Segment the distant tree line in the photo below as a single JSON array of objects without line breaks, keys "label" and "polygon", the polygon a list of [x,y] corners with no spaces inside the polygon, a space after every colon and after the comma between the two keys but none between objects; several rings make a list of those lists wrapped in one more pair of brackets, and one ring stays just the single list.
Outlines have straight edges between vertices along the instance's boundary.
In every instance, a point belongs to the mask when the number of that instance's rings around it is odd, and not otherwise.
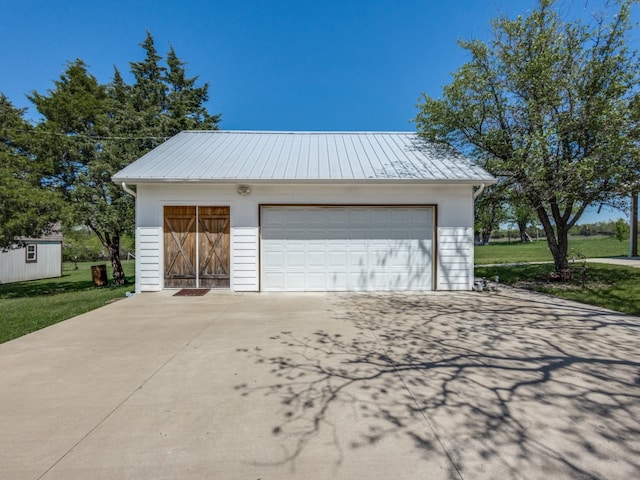
[{"label": "distant tree line", "polygon": [[[599,236],[614,237],[620,241],[624,241],[629,239],[630,229],[628,221],[622,218],[621,219],[576,225],[570,229],[569,236],[580,236],[586,237]],[[502,224],[500,227],[492,232],[491,240],[498,240],[502,241],[507,240],[520,242],[524,241],[516,224],[511,224],[512,226]],[[528,224],[526,228],[527,236],[526,242],[539,240],[546,241],[543,230],[540,225],[532,224]],[[482,244],[482,239],[476,232],[476,244]]]},{"label": "distant tree line", "polygon": [[198,86],[198,77],[189,77],[183,62],[171,46],[165,59],[157,52],[152,34],[148,33],[141,46],[144,52],[144,60],[129,63],[132,82],[128,83],[116,67],[109,83],[101,84],[81,59],[72,60],[46,93],[33,91],[27,96],[42,117],[35,125],[24,118],[26,111],[14,107],[7,97],[0,93],[0,247],[10,246],[19,236],[39,236],[48,232],[56,222],[62,222],[68,231],[82,225],[94,234],[111,259],[114,284],[125,284],[126,280],[120,260],[120,245],[122,236],[134,232],[134,199],[111,181],[112,175],[180,131],[190,129],[217,129],[221,115],[209,113],[205,105],[209,97],[207,82]]}]

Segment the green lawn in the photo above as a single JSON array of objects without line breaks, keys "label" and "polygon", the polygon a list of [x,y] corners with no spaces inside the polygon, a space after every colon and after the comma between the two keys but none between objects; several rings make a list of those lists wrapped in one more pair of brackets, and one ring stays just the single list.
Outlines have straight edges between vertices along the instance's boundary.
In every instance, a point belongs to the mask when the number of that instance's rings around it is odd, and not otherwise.
[{"label": "green lawn", "polygon": [[476,267],[474,275],[492,280],[497,274],[500,283],[533,290],[572,300],[638,316],[640,316],[640,268],[591,263],[587,262],[587,266],[584,285],[581,276],[581,263],[574,264],[574,279],[567,282],[548,282],[548,275],[553,269],[552,265],[544,264],[486,267]]},{"label": "green lawn", "polygon": [[[542,292],[560,297],[635,315],[640,315],[640,269],[636,268],[592,263],[587,262],[585,280],[583,285],[581,270],[582,262],[571,262],[575,277],[569,282],[550,282],[547,275],[554,270],[553,264],[543,264],[483,267],[477,265],[498,264],[514,264],[526,262],[552,262],[552,257],[544,240],[527,244],[501,242],[475,247],[475,276],[491,279],[498,275],[500,283]],[[618,242],[614,237],[575,237],[570,239],[570,248],[588,258],[626,256],[629,251],[629,241]]]},{"label": "green lawn", "polygon": [[[475,251],[475,265],[524,262],[534,262],[553,261],[545,239],[529,243],[511,242],[495,242],[485,246],[476,246]],[[621,242],[612,237],[571,237],[569,243],[570,249],[589,258],[604,257],[627,256],[629,252],[629,240]]]},{"label": "green lawn", "polygon": [[[112,299],[125,297],[125,292],[134,290],[134,261],[123,262],[124,269],[130,284],[123,287],[105,287],[97,288],[93,286],[91,271],[91,266],[105,262],[79,263],[76,271],[72,263],[63,265],[63,276],[59,278],[47,279],[0,285],[0,309],[2,313],[0,321],[0,343],[1,343],[102,306]],[[107,264],[107,271],[110,279],[111,269]]]}]

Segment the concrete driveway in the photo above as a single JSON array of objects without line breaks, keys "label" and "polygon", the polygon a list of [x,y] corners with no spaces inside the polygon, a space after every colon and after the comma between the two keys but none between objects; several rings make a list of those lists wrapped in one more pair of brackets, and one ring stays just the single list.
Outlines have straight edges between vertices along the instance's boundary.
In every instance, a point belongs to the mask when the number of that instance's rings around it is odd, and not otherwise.
[{"label": "concrete driveway", "polygon": [[139,295],[0,345],[0,478],[5,479],[349,479],[616,479],[640,478],[640,319],[548,297],[505,289],[499,293],[369,294],[236,294],[213,292],[203,297],[172,297],[169,292]]}]

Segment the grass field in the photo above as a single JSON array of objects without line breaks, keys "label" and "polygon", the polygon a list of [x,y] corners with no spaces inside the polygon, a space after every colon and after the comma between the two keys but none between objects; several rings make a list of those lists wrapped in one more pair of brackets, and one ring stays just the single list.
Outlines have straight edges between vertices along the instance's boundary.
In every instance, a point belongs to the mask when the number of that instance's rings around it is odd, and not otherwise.
[{"label": "grass field", "polygon": [[[498,275],[500,283],[533,290],[576,301],[635,315],[640,315],[640,269],[636,268],[592,263],[586,262],[586,272],[583,283],[581,261],[572,262],[573,280],[566,282],[550,282],[547,275],[554,270],[553,264],[515,265],[498,265],[500,264],[553,261],[545,240],[528,244],[499,242],[475,248],[475,276],[490,279]],[[629,241],[618,242],[614,237],[575,237],[570,239],[570,249],[589,258],[627,256],[629,251]],[[479,265],[497,264],[497,266],[485,267]]]},{"label": "grass field", "polygon": [[[0,343],[20,336],[105,305],[108,301],[125,296],[125,292],[134,290],[134,261],[122,262],[130,285],[119,287],[94,287],[91,274],[91,266],[97,263],[79,263],[76,271],[72,263],[63,265],[63,277],[47,279],[0,285],[0,309],[2,313],[0,321]],[[108,264],[107,270],[110,278],[111,269]]]},{"label": "grass field", "polygon": [[[552,256],[548,248],[546,240],[539,240],[530,243],[510,242],[495,242],[485,246],[476,246],[475,251],[475,264],[480,265],[506,263],[552,261]],[[604,257],[627,256],[630,248],[629,239],[621,242],[612,237],[605,237],[594,236],[590,237],[572,237],[569,241],[569,249],[590,258]]]}]

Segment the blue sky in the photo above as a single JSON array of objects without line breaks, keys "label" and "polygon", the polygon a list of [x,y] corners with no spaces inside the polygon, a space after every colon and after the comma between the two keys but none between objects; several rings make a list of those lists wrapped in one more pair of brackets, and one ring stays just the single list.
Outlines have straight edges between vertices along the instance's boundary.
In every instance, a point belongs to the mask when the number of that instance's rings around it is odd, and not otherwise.
[{"label": "blue sky", "polygon": [[[206,1],[130,0],[125,1],[47,0],[0,0],[2,19],[0,39],[0,90],[17,106],[30,107],[25,95],[34,90],[44,93],[60,75],[68,62],[81,57],[101,83],[109,81],[115,65],[125,74],[131,62],[144,57],[139,45],[149,30],[163,56],[171,43],[191,74],[210,84],[209,111],[223,114],[221,128],[233,130],[349,130],[410,131],[416,129],[411,120],[416,114],[416,104],[422,91],[437,97],[453,72],[467,59],[456,40],[490,37],[489,20],[502,12],[510,16],[527,13],[534,0],[215,0]],[[569,0],[564,7],[567,15],[589,15],[600,8],[606,0]],[[603,214],[586,221],[605,219]]]}]

